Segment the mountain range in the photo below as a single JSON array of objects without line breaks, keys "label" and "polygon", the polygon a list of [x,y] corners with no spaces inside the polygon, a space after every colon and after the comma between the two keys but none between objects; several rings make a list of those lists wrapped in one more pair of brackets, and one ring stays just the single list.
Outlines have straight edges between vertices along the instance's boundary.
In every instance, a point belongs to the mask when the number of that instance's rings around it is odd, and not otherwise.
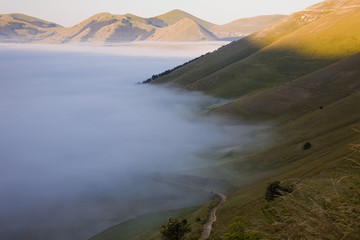
[{"label": "mountain range", "polygon": [[181,10],[174,10],[169,12],[155,17],[147,18],[143,18],[132,14],[118,15],[107,13],[99,13],[89,18],[74,26],[65,28],[59,25],[25,15],[21,14],[6,14],[0,15],[0,41],[5,42],[9,42],[13,41],[20,42],[53,43],[84,42],[113,43],[120,42],[145,41],[202,41],[235,40],[254,32],[284,17],[284,15],[271,15],[240,19],[224,25],[217,25],[203,20]]}]

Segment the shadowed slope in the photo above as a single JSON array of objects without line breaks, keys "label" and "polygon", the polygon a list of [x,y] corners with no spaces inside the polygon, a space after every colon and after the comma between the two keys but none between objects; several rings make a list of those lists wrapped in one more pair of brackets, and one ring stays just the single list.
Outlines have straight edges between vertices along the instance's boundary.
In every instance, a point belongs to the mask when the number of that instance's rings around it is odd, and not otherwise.
[{"label": "shadowed slope", "polygon": [[[247,231],[259,233],[274,237],[280,237],[284,232],[293,230],[286,219],[276,218],[276,225],[266,224],[269,232],[263,230],[259,222],[271,222],[264,214],[269,204],[265,201],[264,196],[267,184],[275,180],[291,182],[297,184],[312,179],[317,178],[314,183],[318,186],[317,189],[307,189],[305,194],[324,194],[324,189],[328,187],[331,181],[338,182],[341,177],[350,176],[345,173],[339,176],[333,172],[340,169],[349,170],[355,170],[349,161],[342,160],[351,154],[350,145],[360,141],[360,136],[354,129],[360,129],[360,118],[359,111],[360,91],[355,91],[326,104],[323,109],[318,108],[304,112],[298,114],[292,110],[291,121],[286,122],[277,127],[271,145],[267,148],[254,154],[248,158],[243,158],[239,155],[235,157],[230,167],[237,170],[241,175],[245,168],[249,171],[263,172],[264,178],[246,189],[241,189],[230,196],[227,202],[218,211],[218,224],[216,224],[214,233],[210,239],[220,239],[226,232],[230,232],[230,220],[238,215],[249,220],[241,226]],[[330,239],[339,239],[332,231],[322,231],[323,225],[314,225],[311,233],[320,232],[321,236]],[[346,228],[338,229],[341,237],[358,233],[356,226],[352,225]],[[314,100],[319,103],[321,99],[319,95],[319,99],[308,98],[299,105],[301,109],[311,106]],[[301,213],[307,212],[302,206],[294,205],[295,210]],[[265,98],[263,104],[269,106],[277,103]],[[303,145],[308,142],[312,144],[310,149],[304,150]],[[281,113],[274,112],[274,117],[281,118]],[[292,198],[293,202],[300,200],[296,195]],[[323,215],[317,221],[323,221],[327,216]],[[350,220],[349,215],[341,220],[346,221]],[[283,225],[280,232],[276,230],[279,225]],[[359,181],[354,189],[359,189]],[[327,205],[322,205],[322,209],[326,209]],[[330,217],[333,223],[338,222]],[[344,199],[351,200],[351,198],[344,197]],[[325,178],[327,182],[321,181]],[[274,204],[278,203],[277,199]],[[312,202],[312,206],[316,205]],[[312,239],[308,237],[304,239]]]},{"label": "shadowed slope", "polygon": [[219,108],[215,112],[230,113],[235,115],[257,119],[268,120],[274,118],[278,121],[285,121],[307,112],[325,108],[330,104],[340,99],[348,96],[360,90],[360,53],[359,53],[308,75],[291,82],[269,90],[260,92],[250,96],[243,97],[236,101]]}]

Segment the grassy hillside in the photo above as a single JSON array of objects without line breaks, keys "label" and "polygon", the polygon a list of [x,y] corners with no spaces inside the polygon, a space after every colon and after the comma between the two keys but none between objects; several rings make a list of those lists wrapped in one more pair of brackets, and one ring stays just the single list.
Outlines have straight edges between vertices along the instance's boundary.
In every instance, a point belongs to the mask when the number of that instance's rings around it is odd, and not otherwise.
[{"label": "grassy hillside", "polygon": [[348,5],[346,0],[341,7],[322,9],[320,5],[291,15],[245,38],[224,47],[212,54],[205,56],[153,82],[158,83],[165,83],[170,82],[190,90],[200,90],[212,95],[228,98],[236,98],[259,90],[273,87],[290,81],[310,73],[360,51],[360,34],[355,27],[359,19],[360,7]]},{"label": "grassy hillside", "polygon": [[[270,141],[265,147],[252,153],[232,152],[217,159],[219,163],[198,171],[230,182],[238,188],[228,196],[228,201],[218,209],[216,222],[210,239],[355,239],[359,239],[360,201],[359,197],[360,181],[359,173],[360,157],[360,33],[355,26],[359,24],[360,2],[349,0],[336,1],[328,0],[297,13],[291,15],[260,31],[189,63],[165,76],[156,79],[153,83],[171,83],[180,87],[192,90],[200,90],[212,95],[233,98],[232,102],[218,107],[212,110],[212,114],[229,115],[238,119],[268,124],[273,126]],[[291,193],[282,193],[272,201],[264,200],[268,184],[278,180],[281,186],[291,189]]]},{"label": "grassy hillside", "polygon": [[[262,149],[252,153],[235,152],[218,157],[210,166],[202,169],[194,170],[193,174],[203,174],[231,182],[237,189],[229,194],[227,202],[218,209],[216,222],[210,239],[271,239],[289,238],[294,239],[312,239],[316,238],[337,239],[357,239],[360,228],[359,223],[359,195],[360,179],[359,175],[360,155],[354,154],[354,149],[359,151],[360,135],[360,107],[359,54],[357,54],[302,78],[295,80],[292,87],[288,84],[243,98],[244,104],[240,107],[247,107],[252,110],[246,114],[227,109],[231,104],[221,107],[213,112],[223,114],[234,113],[243,119],[267,120],[273,124],[271,142]],[[293,192],[268,203],[264,198],[267,184],[279,180],[283,186],[291,186]],[[198,213],[194,212],[182,217],[195,226]],[[160,239],[158,230],[155,226],[153,235],[145,239]],[[306,143],[310,144],[309,148],[304,148]],[[199,233],[197,227],[193,234]],[[191,234],[187,239],[193,239]],[[254,102],[254,107],[250,104]]]},{"label": "grassy hillside", "polygon": [[[136,239],[140,240],[145,238],[149,235],[156,234],[158,225],[159,226],[169,218],[172,217],[176,217],[184,215],[190,212],[194,212],[196,209],[196,207],[193,208],[173,210],[160,212],[149,213],[134,219],[130,220],[104,231],[89,239],[90,240],[110,240],[115,239],[119,240]],[[141,229],[141,231],[138,230]]]},{"label": "grassy hillside", "polygon": [[[210,239],[242,240],[249,239],[358,239],[360,231],[360,201],[359,197],[360,181],[360,53],[360,33],[357,28],[360,10],[360,2],[352,0],[328,0],[289,16],[245,38],[227,45],[212,53],[207,54],[151,81],[158,84],[166,83],[190,90],[200,90],[211,95],[230,98],[230,103],[210,108],[210,114],[230,115],[237,120],[260,123],[271,127],[267,144],[246,152],[231,151],[218,154],[208,154],[209,164],[186,174],[222,180],[232,186],[232,190],[224,189],[229,199],[217,210],[217,217]],[[208,211],[204,207],[181,217],[187,219],[195,231],[187,235],[187,239],[198,239],[201,228],[198,219]],[[278,192],[272,201],[265,200],[265,194],[271,183],[277,182],[290,192]],[[161,239],[155,224],[152,234],[147,235],[146,239]],[[120,230],[127,225],[120,224]]]},{"label": "grassy hillside", "polygon": [[[301,225],[302,220],[296,218],[296,213],[309,221],[305,224],[311,225],[311,221],[352,221],[350,228],[338,229],[336,235],[326,230],[326,226],[320,225],[313,226],[321,237],[326,237],[330,239],[337,239],[348,235],[352,236],[359,232],[359,226],[354,224],[349,215],[342,219],[321,215],[314,217],[303,209],[307,206],[323,211],[328,210],[325,205],[328,197],[328,204],[333,206],[332,211],[341,214],[335,210],[341,208],[344,201],[354,205],[358,204],[358,199],[354,202],[345,195],[341,195],[341,199],[334,199],[334,191],[337,191],[337,187],[329,185],[332,181],[338,183],[341,178],[357,178],[350,183],[353,189],[359,189],[359,170],[355,168],[356,163],[347,160],[353,153],[351,146],[360,142],[360,135],[357,131],[360,127],[360,119],[358,103],[360,99],[360,92],[358,91],[349,96],[340,99],[328,105],[322,109],[317,109],[300,115],[277,127],[274,134],[274,143],[267,148],[253,155],[248,160],[253,167],[259,171],[263,171],[265,175],[264,180],[248,188],[233,193],[226,204],[218,210],[218,219],[212,239],[218,239],[227,232],[231,232],[231,220],[236,217],[246,218],[247,222],[239,224],[248,232],[256,232],[269,237],[280,238],[289,233],[295,234],[291,227],[296,223]],[[264,198],[267,184],[276,180],[281,181],[283,185],[290,184],[295,189],[294,193],[278,200],[269,203]],[[244,162],[234,157],[233,168],[238,168],[240,173]],[[320,198],[304,206],[304,196]],[[311,231],[304,236],[291,238],[312,239]],[[307,142],[311,144],[311,148],[304,150],[304,146]],[[304,104],[308,104],[312,102],[310,97]],[[356,194],[353,190],[343,194]],[[342,188],[347,187],[340,184]],[[360,160],[355,156],[356,161]],[[309,216],[314,218],[307,219]]]},{"label": "grassy hillside", "polygon": [[[312,239],[316,238],[337,239],[358,239],[360,230],[359,219],[360,156],[359,152],[360,134],[360,86],[359,71],[360,55],[356,54],[288,84],[249,96],[245,96],[237,103],[231,103],[212,111],[217,114],[234,114],[242,119],[255,120],[265,120],[273,124],[270,143],[259,150],[251,153],[236,152],[228,153],[218,157],[207,167],[193,171],[193,174],[202,174],[227,181],[238,188],[228,195],[228,200],[218,209],[216,222],[210,239],[279,239],[283,238],[296,239]],[[280,181],[281,185],[291,187],[294,191],[269,202],[264,199],[267,185],[275,181]],[[197,226],[199,211],[181,217],[188,219],[192,226]],[[154,225],[153,234],[144,239],[160,239],[158,228]],[[194,227],[194,231],[186,239],[197,239],[199,228]],[[234,111],[236,107],[250,109],[244,114],[245,110]],[[308,143],[311,147],[303,148]]]},{"label": "grassy hillside", "polygon": [[[279,122],[288,121],[297,116],[326,107],[337,100],[348,96],[360,90],[360,63],[360,54],[356,54],[320,70],[283,85],[245,97],[216,109],[215,112],[220,113],[230,113],[238,117],[250,117],[259,120],[273,120],[274,117]],[[272,104],[263,104],[265,102]]]}]

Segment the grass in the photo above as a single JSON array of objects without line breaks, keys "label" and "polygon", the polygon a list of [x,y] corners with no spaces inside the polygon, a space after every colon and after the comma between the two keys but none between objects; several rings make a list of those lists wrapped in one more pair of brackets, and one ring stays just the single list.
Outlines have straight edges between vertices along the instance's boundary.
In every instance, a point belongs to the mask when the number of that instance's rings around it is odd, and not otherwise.
[{"label": "grass", "polygon": [[[210,239],[359,239],[359,200],[360,179],[359,170],[360,164],[359,147],[360,135],[356,129],[360,129],[360,74],[359,69],[360,55],[349,56],[360,51],[360,33],[357,28],[352,31],[354,24],[358,25],[360,9],[355,8],[300,12],[292,15],[280,22],[248,37],[221,48],[212,54],[208,54],[156,80],[157,83],[171,82],[189,90],[201,90],[212,95],[236,99],[229,104],[209,107],[206,111],[222,114],[226,113],[241,119],[265,121],[273,126],[269,144],[253,152],[241,153],[234,152],[220,158],[194,173],[200,173],[206,176],[225,180],[235,187],[229,195],[227,201],[217,211],[217,220],[214,224]],[[276,181],[289,185],[295,190],[268,203],[264,198],[267,184]],[[189,240],[198,238],[202,227],[201,223],[210,209],[209,205],[182,217],[188,219],[194,230],[193,235],[188,235]],[[159,233],[155,233],[150,239],[160,239]],[[310,143],[312,148],[304,149],[305,143]]]},{"label": "grass", "polygon": [[[321,106],[325,108],[332,103],[340,99],[352,94],[360,88],[360,70],[358,66],[360,63],[360,54],[356,54],[352,56],[313,73],[298,79],[290,83],[274,88],[243,97],[226,105],[219,107],[213,111],[223,114],[229,113],[236,117],[247,117],[251,116],[253,119],[266,121],[271,119],[280,122],[288,121],[295,117],[300,116],[305,113],[318,110]],[[263,104],[265,102],[272,103],[270,104]]]},{"label": "grass", "polygon": [[120,240],[135,239],[142,240],[151,235],[156,234],[158,227],[170,217],[177,217],[195,211],[199,207],[191,207],[193,208],[180,209],[150,213],[125,222],[112,227],[98,234],[89,240],[111,240],[115,239]]},{"label": "grass", "polygon": [[[355,91],[351,95],[334,101],[323,109],[318,108],[313,111],[308,111],[294,118],[290,121],[283,122],[273,130],[274,141],[261,150],[251,154],[233,153],[223,164],[219,158],[219,164],[200,170],[212,176],[225,179],[231,182],[233,186],[237,186],[237,190],[229,194],[227,202],[220,207],[217,212],[218,221],[214,225],[213,232],[210,239],[223,239],[226,233],[233,234],[234,229],[238,229],[243,234],[250,239],[257,239],[259,233],[267,239],[279,239],[290,233],[292,228],[282,229],[292,221],[294,225],[301,225],[299,221],[310,218],[307,214],[313,211],[304,211],[301,206],[308,197],[316,200],[319,205],[323,195],[324,200],[328,194],[333,195],[333,189],[332,181],[345,183],[342,177],[352,175],[347,179],[356,179],[349,183],[352,187],[351,192],[345,192],[346,188],[342,185],[336,185],[337,191],[341,193],[345,201],[354,189],[360,189],[353,186],[356,182],[357,166],[347,159],[356,160],[349,148],[359,145],[349,145],[355,142],[360,142],[360,135],[352,129],[360,129],[360,121],[359,110],[360,93]],[[264,199],[267,184],[276,180],[293,185],[296,190],[290,195],[286,195],[291,198],[283,201],[278,199],[269,203]],[[349,236],[356,236],[356,229],[348,227]],[[329,232],[330,239],[338,237],[341,232]],[[319,236],[323,234],[326,228],[319,227],[315,232]],[[312,147],[306,150],[302,148],[307,141],[311,143]],[[186,217],[196,220],[197,215],[192,213]],[[339,213],[339,216],[344,216],[346,221],[351,221],[345,213]],[[294,199],[301,204],[287,205]],[[302,239],[314,239],[309,235],[304,235]],[[280,218],[283,214],[291,219]],[[331,211],[337,211],[336,205]],[[159,236],[155,237],[151,239],[160,239]],[[324,219],[325,225],[329,219]],[[331,204],[336,204],[332,199]],[[293,220],[298,216],[298,221]],[[278,204],[283,204],[279,208]]]},{"label": "grass", "polygon": [[232,219],[227,231],[229,231],[227,235],[233,235],[240,229],[249,235],[261,236],[261,239],[331,239],[359,239],[360,235],[360,187],[359,162],[349,162],[344,159],[338,163],[341,167],[325,170],[318,174],[310,178],[301,179],[289,179],[284,182],[293,186],[295,191],[270,202],[261,204],[254,215],[243,217],[236,217]]},{"label": "grass", "polygon": [[[198,209],[191,212],[180,217],[178,218],[182,219],[186,219],[190,225],[191,230],[192,231],[184,236],[188,240],[198,240],[200,237],[202,233],[203,227],[203,225],[207,220],[211,209],[217,205],[220,201],[220,198],[214,196],[213,200],[210,202],[199,208]],[[161,236],[158,230],[151,236],[143,239],[146,240],[156,240],[161,239]]]},{"label": "grass", "polygon": [[320,69],[342,59],[352,55],[360,51],[360,31],[355,27],[359,24],[360,14],[360,8],[354,7],[346,9],[334,9],[326,11],[306,11],[293,14],[277,23],[247,37],[223,47],[211,54],[206,55],[175,71],[153,82],[158,83],[165,83],[170,82],[190,90],[199,90],[211,95],[227,98],[237,98],[258,91],[278,86]]},{"label": "grass", "polygon": [[[351,142],[360,140],[359,134],[354,133],[352,127],[360,127],[359,123],[355,125],[327,134],[318,138],[319,141],[327,142],[328,146],[318,147],[305,151],[298,149],[293,149],[294,155],[289,157],[289,150],[276,152],[272,155],[276,157],[284,157],[283,154],[288,155],[288,158],[278,158],[279,162],[268,163],[261,154],[256,156],[267,175],[263,175],[263,179],[248,187],[240,189],[229,196],[228,200],[222,207],[218,209],[218,220],[215,224],[215,231],[210,239],[219,239],[229,232],[229,227],[233,224],[232,219],[238,217],[244,218],[251,221],[243,226],[249,232],[267,233],[266,237],[273,236],[277,236],[274,232],[276,228],[271,228],[271,224],[265,225],[271,230],[267,230],[256,228],[260,226],[259,222],[266,222],[262,212],[266,206],[276,207],[279,201],[279,199],[269,203],[265,201],[264,196],[267,184],[276,180],[292,184],[296,190],[290,196],[298,201],[305,199],[304,191],[310,196],[318,196],[320,193],[333,195],[332,192],[324,189],[333,189],[329,183],[332,181],[336,182],[345,176],[353,176],[346,179],[356,179],[350,184],[359,184],[359,169],[353,161],[355,157],[348,155],[352,152],[348,149]],[[296,211],[300,213],[307,214],[299,205],[292,205],[292,211]],[[277,226],[290,224],[282,219],[277,219]],[[350,199],[348,193],[343,193],[343,200]],[[350,190],[359,189],[358,185],[348,189]],[[329,237],[337,236],[329,233]],[[353,229],[352,235],[357,232]],[[314,239],[309,237],[301,239]],[[289,239],[300,239],[294,237]],[[234,167],[237,165],[235,161]],[[291,231],[290,227],[287,231]]]}]

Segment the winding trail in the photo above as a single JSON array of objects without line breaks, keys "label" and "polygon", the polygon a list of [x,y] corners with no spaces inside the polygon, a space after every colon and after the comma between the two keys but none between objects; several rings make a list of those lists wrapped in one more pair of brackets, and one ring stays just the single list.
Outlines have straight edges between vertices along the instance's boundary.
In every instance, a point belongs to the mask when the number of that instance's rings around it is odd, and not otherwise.
[{"label": "winding trail", "polygon": [[178,185],[189,188],[207,192],[216,194],[217,195],[221,198],[221,201],[215,207],[211,209],[208,220],[207,221],[204,225],[202,234],[199,240],[203,240],[208,239],[211,233],[213,223],[217,220],[216,213],[217,209],[224,203],[226,202],[227,198],[224,194],[220,193],[210,190],[197,187],[182,183],[171,180],[165,178],[159,177],[158,180],[172,184]]},{"label": "winding trail", "polygon": [[220,203],[216,205],[213,209],[211,209],[208,220],[207,221],[204,225],[202,234],[199,240],[206,240],[204,239],[210,238],[209,237],[211,233],[213,223],[217,220],[216,213],[217,210],[219,206],[223,204],[226,200],[227,199],[226,196],[220,193],[214,192],[217,196],[218,195],[221,199]]}]

